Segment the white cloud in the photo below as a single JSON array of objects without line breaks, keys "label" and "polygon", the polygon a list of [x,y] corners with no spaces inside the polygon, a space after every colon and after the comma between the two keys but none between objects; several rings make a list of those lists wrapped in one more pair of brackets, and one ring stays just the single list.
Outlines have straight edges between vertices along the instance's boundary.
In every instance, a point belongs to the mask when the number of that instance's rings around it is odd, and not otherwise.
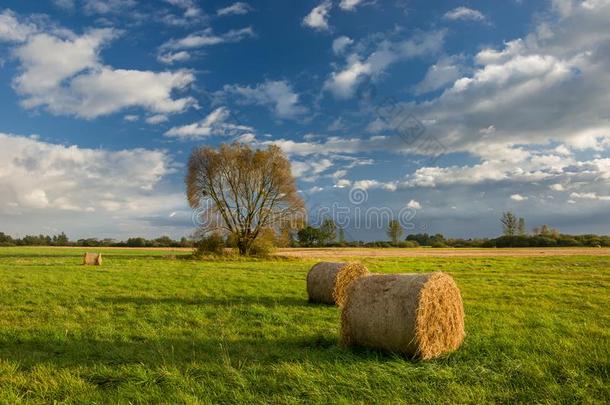
[{"label": "white cloud", "polygon": [[10,10],[4,10],[0,16],[0,42],[22,42],[26,40],[28,36],[37,31],[36,25],[18,21],[17,16]]},{"label": "white cloud", "polygon": [[528,198],[527,196],[523,196],[519,194],[512,194],[510,197],[511,200],[519,202],[523,201],[528,200]]},{"label": "white cloud", "polygon": [[253,9],[249,4],[242,2],[236,2],[231,5],[217,10],[217,16],[239,15],[243,15],[248,13]]},{"label": "white cloud", "polygon": [[450,57],[443,57],[435,64],[429,68],[424,79],[415,87],[416,93],[421,94],[443,88],[448,84],[452,84],[457,79],[461,76],[463,70],[460,63],[460,58],[454,56]]},{"label": "white cloud", "polygon": [[551,185],[550,184],[549,188],[554,191],[565,191],[565,187],[560,183],[556,183]]},{"label": "white cloud", "polygon": [[116,14],[124,12],[124,11],[133,7],[137,4],[135,0],[84,0],[84,6],[85,12],[89,14]]},{"label": "white cloud", "polygon": [[374,189],[382,189],[386,191],[393,192],[397,190],[397,182],[384,182],[373,180],[365,179],[367,180],[360,180],[353,182],[353,188],[357,188],[365,190]]},{"label": "white cloud", "polygon": [[351,11],[355,10],[358,5],[362,3],[363,0],[341,0],[339,4],[339,6],[342,10]]},{"label": "white cloud", "polygon": [[314,186],[307,191],[310,193],[316,193],[320,192],[324,190],[324,188],[318,186]]},{"label": "white cloud", "polygon": [[180,8],[184,10],[184,16],[187,18],[194,18],[199,17],[202,13],[201,9],[198,6],[195,1],[191,0],[164,0],[168,3],[172,5]]},{"label": "white cloud", "polygon": [[422,207],[420,203],[417,201],[412,199],[406,204],[407,208],[416,209],[421,209]]},{"label": "white cloud", "polygon": [[170,119],[166,116],[168,115],[160,114],[157,114],[147,117],[145,121],[149,124],[154,125],[165,122],[166,122]]},{"label": "white cloud", "polygon": [[75,7],[75,0],[53,0],[53,3],[58,7],[65,10],[73,10]]},{"label": "white cloud", "polygon": [[140,117],[138,115],[132,114],[128,114],[123,117],[124,120],[130,122],[134,122],[138,121]]},{"label": "white cloud", "polygon": [[235,43],[255,36],[254,30],[250,27],[246,27],[241,29],[227,31],[226,33],[218,35],[214,33],[212,29],[208,28],[201,32],[191,34],[183,38],[170,40],[161,46],[161,50],[164,51],[168,49],[176,50],[183,49],[191,49],[217,45],[225,43]]},{"label": "white cloud", "polygon": [[[54,211],[98,212],[101,216],[110,207],[114,207],[111,211],[122,211],[122,214],[146,213],[154,203],[154,191],[161,179],[174,171],[172,162],[168,155],[162,151],[139,149],[112,151],[101,149],[90,149],[46,143],[26,137],[0,133],[0,210],[4,215],[3,207],[13,207],[23,213],[41,210],[47,215]],[[147,205],[146,198],[151,198],[151,204]]]},{"label": "white cloud", "polygon": [[[589,10],[580,3],[573,2],[570,11],[558,20],[551,18],[543,20],[527,37],[510,41],[498,49],[484,49],[476,55],[472,72],[459,78],[439,96],[421,103],[404,103],[401,107],[425,123],[427,135],[436,138],[448,152],[470,152],[483,144],[559,144],[564,146],[558,155],[563,155],[571,150],[595,149],[600,152],[610,143],[610,126],[603,106],[610,104],[610,80],[606,67],[610,61],[610,26],[606,23],[610,17],[610,4],[596,4],[594,10]],[[493,127],[495,131],[481,135],[480,129]],[[546,32],[541,37],[538,28],[543,23]]]},{"label": "white cloud", "polygon": [[462,6],[449,11],[444,15],[444,18],[450,20],[463,20],[480,21],[484,21],[485,17],[480,11]]},{"label": "white cloud", "polygon": [[354,42],[352,39],[346,36],[342,36],[338,37],[333,41],[332,46],[333,52],[337,55],[341,55],[346,49],[348,47]]},{"label": "white cloud", "polygon": [[101,49],[120,34],[117,30],[109,28],[90,30],[80,36],[65,30],[54,30],[53,34],[27,30],[28,34],[22,43],[12,51],[22,67],[13,81],[13,86],[19,95],[23,97],[21,104],[28,109],[42,107],[56,115],[72,115],[84,118],[92,118],[116,112],[129,107],[140,107],[156,113],[174,113],[183,111],[196,102],[192,97],[172,98],[173,91],[184,89],[195,80],[192,73],[184,70],[173,72],[160,72],[120,69],[115,69],[102,63],[99,56]]},{"label": "white cloud", "polygon": [[598,195],[598,193],[594,192],[574,192],[570,194],[570,198],[573,199],[596,200],[601,201],[610,201],[610,195]]},{"label": "white cloud", "polygon": [[291,167],[293,176],[297,177],[302,181],[310,182],[314,181],[318,179],[320,174],[324,172],[333,166],[333,162],[327,158],[322,158],[324,159],[305,161],[299,161],[293,160],[291,163]]},{"label": "white cloud", "polygon": [[328,23],[329,13],[332,7],[332,2],[329,0],[325,0],[317,6],[313,8],[309,14],[303,18],[303,25],[319,31],[326,31],[330,29],[330,27]]},{"label": "white cloud", "polygon": [[251,127],[244,126],[237,123],[229,122],[232,120],[230,111],[225,107],[219,107],[213,111],[200,121],[186,125],[172,128],[165,133],[165,136],[177,138],[182,140],[195,139],[202,139],[210,136],[221,135],[219,136],[234,135],[238,135],[253,131]]},{"label": "white cloud", "polygon": [[297,118],[308,110],[299,103],[299,96],[288,82],[284,81],[267,81],[254,87],[235,85],[225,85],[222,91],[226,94],[231,94],[238,97],[237,102],[243,104],[256,104],[271,107],[276,117],[283,119]]},{"label": "white cloud", "polygon": [[186,51],[180,51],[176,52],[169,52],[158,55],[157,59],[161,62],[167,64],[172,64],[178,62],[183,62],[189,60],[192,56]]},{"label": "white cloud", "polygon": [[155,18],[159,20],[166,25],[173,26],[185,27],[197,25],[201,26],[206,23],[208,18],[198,5],[195,0],[165,0],[165,2],[174,6],[182,11],[182,15],[177,15],[172,12],[169,12],[163,9],[160,10]]},{"label": "white cloud", "polygon": [[346,179],[338,179],[336,182],[334,187],[339,188],[343,188],[350,187],[352,183],[350,180]]},{"label": "white cloud", "polygon": [[353,96],[358,85],[368,77],[376,79],[392,64],[398,61],[418,57],[437,52],[442,47],[445,31],[436,31],[417,35],[405,41],[394,42],[382,41],[366,58],[354,52],[348,55],[345,68],[332,72],[324,85],[324,89],[331,92],[335,97],[345,99]]}]

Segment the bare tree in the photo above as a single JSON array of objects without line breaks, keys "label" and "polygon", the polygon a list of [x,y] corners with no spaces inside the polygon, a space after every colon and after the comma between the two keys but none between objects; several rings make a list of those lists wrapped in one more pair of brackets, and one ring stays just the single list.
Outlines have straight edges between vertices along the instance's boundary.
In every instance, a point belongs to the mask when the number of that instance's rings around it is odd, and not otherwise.
[{"label": "bare tree", "polygon": [[194,150],[189,159],[187,175],[185,179],[189,204],[194,209],[206,210],[205,217],[219,219],[205,224],[209,231],[220,228],[230,235],[235,241],[240,254],[248,255],[253,244],[263,229],[284,226],[286,222],[294,218],[297,223],[304,215],[304,203],[298,194],[294,178],[291,173],[290,162],[278,147],[273,145],[264,150],[258,149],[254,150],[250,146],[237,142],[229,145],[221,145],[218,150],[208,147],[202,147]]}]

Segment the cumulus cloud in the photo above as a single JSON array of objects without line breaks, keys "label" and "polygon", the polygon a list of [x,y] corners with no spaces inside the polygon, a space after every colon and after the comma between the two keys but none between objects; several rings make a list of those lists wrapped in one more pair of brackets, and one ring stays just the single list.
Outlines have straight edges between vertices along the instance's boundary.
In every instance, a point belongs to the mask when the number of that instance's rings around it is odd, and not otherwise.
[{"label": "cumulus cloud", "polygon": [[374,189],[381,189],[392,192],[397,190],[397,186],[396,182],[385,182],[376,180],[366,179],[364,180],[360,180],[353,182],[353,188],[357,188],[365,190]]},{"label": "cumulus cloud", "polygon": [[292,160],[291,165],[292,170],[292,174],[297,178],[302,181],[310,182],[315,181],[319,178],[319,175],[327,170],[333,166],[333,162],[327,158],[323,158],[323,159],[306,161]]},{"label": "cumulus cloud", "polygon": [[443,43],[445,31],[436,31],[417,35],[407,40],[393,42],[384,40],[366,57],[357,53],[352,53],[347,56],[345,66],[341,69],[334,71],[326,81],[324,85],[324,89],[331,92],[336,98],[346,99],[354,96],[357,86],[367,78],[377,79],[389,66],[398,61],[432,54],[439,51]]},{"label": "cumulus cloud", "polygon": [[318,31],[326,31],[330,30],[330,27],[328,21],[330,11],[332,7],[332,2],[329,0],[325,0],[317,6],[312,9],[308,15],[304,17],[302,23],[303,25]]},{"label": "cumulus cloud", "polygon": [[230,111],[225,107],[219,107],[213,111],[201,120],[197,122],[183,126],[173,127],[165,133],[165,136],[171,137],[183,140],[187,140],[202,139],[211,136],[239,135],[253,131],[251,127],[242,125],[233,121]]},{"label": "cumulus cloud", "polygon": [[550,184],[549,188],[554,191],[565,191],[565,186],[560,183],[556,183],[551,185]]},{"label": "cumulus cloud", "polygon": [[339,6],[342,10],[351,11],[355,10],[357,6],[363,2],[363,0],[341,0],[339,4]]},{"label": "cumulus cloud", "polygon": [[[155,188],[163,178],[174,171],[172,160],[164,151],[136,149],[113,151],[102,149],[90,149],[47,143],[26,137],[0,133],[0,210],[3,214],[35,212],[42,209],[46,213],[57,211],[95,212],[101,215],[110,211],[124,214],[150,212],[156,197],[154,192]],[[151,197],[150,205],[145,201]]]},{"label": "cumulus cloud", "polygon": [[575,199],[593,200],[606,201],[610,201],[610,195],[598,195],[598,193],[594,192],[574,192],[570,194],[570,198]]},{"label": "cumulus cloud", "polygon": [[52,33],[41,32],[21,23],[16,27],[21,27],[20,32],[25,33],[13,52],[21,67],[20,71],[13,81],[13,86],[22,99],[21,104],[28,109],[42,107],[56,115],[72,115],[88,119],[116,112],[129,107],[140,107],[156,113],[174,113],[183,111],[196,102],[192,97],[173,98],[172,92],[184,89],[194,81],[194,76],[191,72],[183,70],[174,72],[158,72],[123,69],[115,69],[102,63],[99,55],[102,48],[119,36],[120,32],[112,28],[92,29],[81,35],[77,35],[67,30],[56,30]]},{"label": "cumulus cloud", "polygon": [[217,15],[220,16],[239,15],[243,15],[248,13],[252,11],[252,7],[248,4],[243,2],[236,2],[231,5],[217,10]]},{"label": "cumulus cloud", "polygon": [[421,94],[437,90],[442,88],[449,84],[453,84],[463,73],[463,69],[460,58],[456,56],[449,57],[443,57],[435,64],[429,68],[424,78],[415,88],[416,94]]},{"label": "cumulus cloud", "polygon": [[33,24],[25,22],[20,22],[15,14],[10,10],[4,10],[0,16],[0,42],[24,42],[29,36],[37,31],[37,27]]},{"label": "cumulus cloud", "polygon": [[346,49],[348,47],[354,42],[352,39],[346,36],[342,36],[338,37],[333,41],[332,46],[333,52],[337,55],[341,55]]},{"label": "cumulus cloud", "polygon": [[306,108],[300,104],[298,95],[287,81],[266,81],[263,83],[259,84],[254,87],[235,85],[225,85],[221,95],[232,95],[237,96],[237,102],[241,104],[255,104],[270,107],[277,118],[284,119],[296,118],[307,112]]},{"label": "cumulus cloud", "polygon": [[[603,2],[585,6],[579,2],[570,2],[569,11],[564,11],[559,20],[551,19],[541,21],[528,36],[511,40],[501,47],[482,49],[475,57],[472,69],[448,84],[441,95],[421,103],[402,103],[402,110],[414,115],[425,124],[427,136],[433,137],[441,143],[447,152],[471,152],[486,144],[536,144],[561,143],[563,155],[570,150],[603,150],[610,142],[610,128],[604,106],[610,104],[610,79],[605,68],[610,62],[610,27],[606,23],[610,17],[610,3]],[[540,26],[546,27],[541,34]]]},{"label": "cumulus cloud", "polygon": [[444,15],[445,19],[454,21],[456,20],[485,21],[485,17],[480,11],[462,6],[449,11]]},{"label": "cumulus cloud", "polygon": [[421,209],[422,207],[420,203],[417,201],[412,199],[406,204],[407,208],[416,209]]},{"label": "cumulus cloud", "polygon": [[526,200],[529,198],[526,196],[524,196],[520,194],[512,194],[510,197],[510,199],[514,201],[521,202]]}]

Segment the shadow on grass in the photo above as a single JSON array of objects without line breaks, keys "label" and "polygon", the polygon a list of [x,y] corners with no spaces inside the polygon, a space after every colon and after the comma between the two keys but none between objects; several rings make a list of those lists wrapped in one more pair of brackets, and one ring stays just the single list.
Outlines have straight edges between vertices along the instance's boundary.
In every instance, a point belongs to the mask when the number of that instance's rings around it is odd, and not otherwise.
[{"label": "shadow on grass", "polygon": [[122,297],[102,297],[97,299],[107,304],[124,304],[147,305],[203,305],[224,306],[259,305],[267,307],[285,306],[292,307],[333,307],[328,305],[322,305],[309,302],[306,298],[281,296],[277,298],[265,296],[260,297],[252,296],[242,296],[238,298],[229,298],[207,297],[194,298],[184,297],[156,297],[134,296],[126,296]]},{"label": "shadow on grass", "polygon": [[301,362],[308,361],[318,364],[349,364],[376,361],[389,361],[398,359],[409,360],[403,357],[363,348],[347,348],[340,345],[335,335],[313,335],[276,338],[260,337],[225,339],[219,336],[203,338],[199,337],[168,338],[158,339],[134,335],[112,340],[77,337],[17,338],[6,336],[0,338],[0,356],[3,360],[17,362],[25,369],[42,364],[48,364],[58,367],[65,367],[94,365],[117,366],[144,365],[148,367],[154,367],[171,365],[180,368],[196,363],[230,367],[232,363],[239,364],[253,362],[266,366],[276,365],[281,362]]}]

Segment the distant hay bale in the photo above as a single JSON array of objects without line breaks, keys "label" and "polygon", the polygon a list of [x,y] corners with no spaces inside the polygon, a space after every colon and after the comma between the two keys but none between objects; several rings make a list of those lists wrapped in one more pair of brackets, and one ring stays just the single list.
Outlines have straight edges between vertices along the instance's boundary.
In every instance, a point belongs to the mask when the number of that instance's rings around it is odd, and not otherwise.
[{"label": "distant hay bale", "polygon": [[102,264],[102,254],[100,253],[85,253],[84,258],[83,265],[92,265],[101,266]]},{"label": "distant hay bale", "polygon": [[348,289],[347,299],[341,316],[341,339],[343,344],[349,346],[362,346],[381,349],[427,360],[455,350],[462,344],[465,335],[463,303],[459,289],[451,276],[441,272],[421,274],[372,275],[360,278],[352,283]]},{"label": "distant hay bale", "polygon": [[307,290],[310,302],[324,303],[329,304],[335,304],[342,306],[345,301],[347,288],[355,279],[370,274],[366,267],[359,263],[329,262],[320,262],[312,267],[307,276]]}]

